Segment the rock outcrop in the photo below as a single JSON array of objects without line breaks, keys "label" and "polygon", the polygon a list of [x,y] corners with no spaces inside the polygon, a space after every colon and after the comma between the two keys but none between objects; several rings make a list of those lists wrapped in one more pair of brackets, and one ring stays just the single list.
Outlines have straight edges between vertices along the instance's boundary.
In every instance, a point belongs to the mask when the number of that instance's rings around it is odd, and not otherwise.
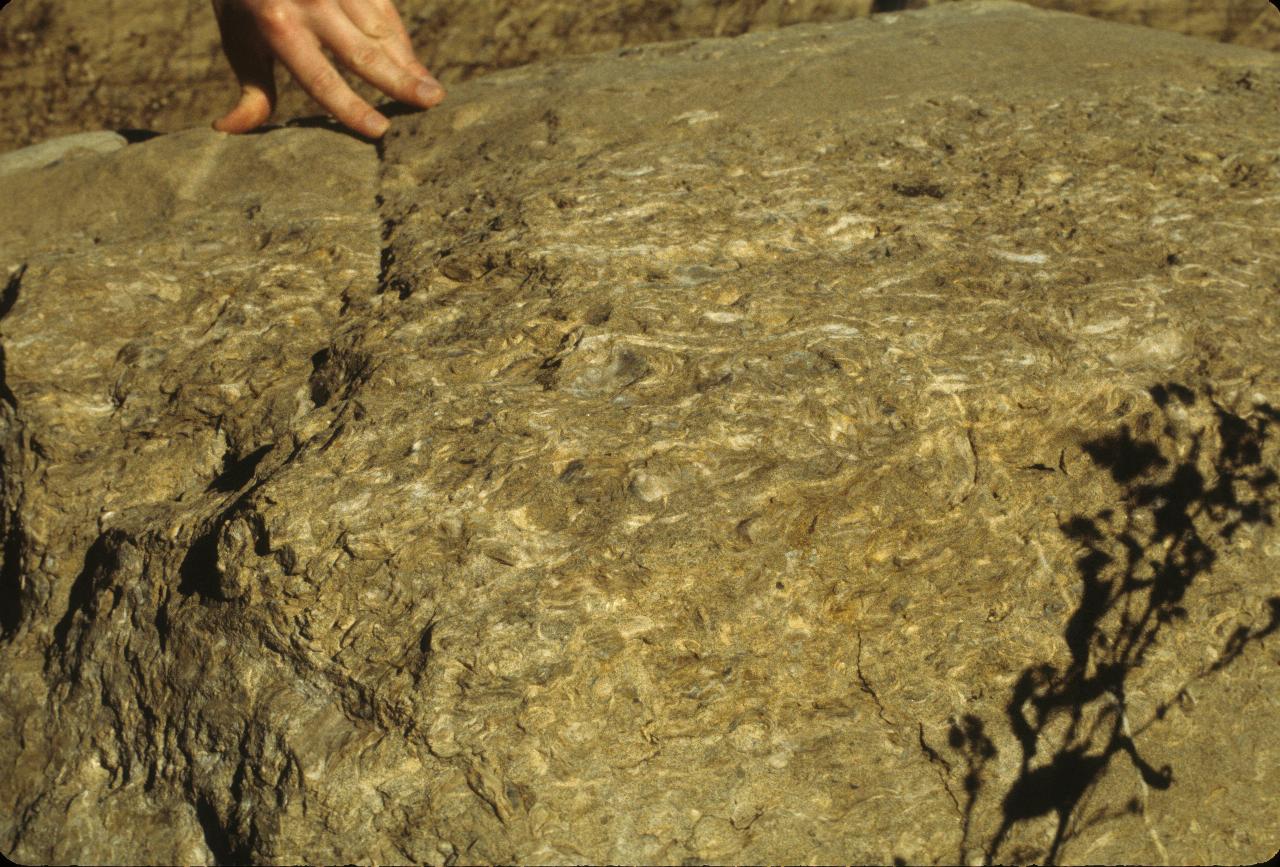
[{"label": "rock outcrop", "polygon": [[459,85],[439,110],[400,116],[378,147],[331,129],[290,129],[234,138],[200,128],[0,176],[0,319],[3,566],[0,579],[0,751],[0,849],[22,862],[218,863],[1247,862],[1268,858],[1280,827],[1277,738],[1280,413],[1280,56],[1001,2],[985,2],[742,36],[642,46],[509,70]]},{"label": "rock outcrop", "polygon": [[[16,0],[0,14],[0,112],[7,120],[0,128],[0,152],[84,129],[150,129],[168,131],[207,125],[232,107],[239,89],[220,49],[217,29],[207,0],[178,5],[168,0],[76,0],[75,6],[47,0]],[[953,2],[949,0],[591,0],[394,0],[423,60],[447,86],[529,62],[656,41],[732,36],[800,23],[837,22],[892,10]],[[1033,5],[1271,50],[1280,49],[1280,12],[1267,0],[1028,0]],[[325,113],[282,68],[276,71],[281,100],[274,121]],[[348,71],[346,77],[358,94],[374,105],[387,101],[384,95]]]}]

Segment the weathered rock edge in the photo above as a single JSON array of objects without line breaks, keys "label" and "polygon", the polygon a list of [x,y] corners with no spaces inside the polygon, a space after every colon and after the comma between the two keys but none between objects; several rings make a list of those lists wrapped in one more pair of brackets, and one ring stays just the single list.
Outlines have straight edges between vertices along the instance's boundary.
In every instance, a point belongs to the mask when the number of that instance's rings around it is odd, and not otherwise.
[{"label": "weathered rock edge", "polygon": [[3,295],[4,419],[4,714],[19,738],[2,746],[5,850],[22,861],[861,861],[1251,861],[1275,839],[1275,628],[1277,348],[1277,65],[1268,56],[991,3],[851,25],[643,48],[497,75],[459,89],[444,110],[397,121],[378,166],[368,146],[329,132],[299,129],[233,141],[198,130],[0,180],[25,213],[0,225],[0,252],[21,254]]}]

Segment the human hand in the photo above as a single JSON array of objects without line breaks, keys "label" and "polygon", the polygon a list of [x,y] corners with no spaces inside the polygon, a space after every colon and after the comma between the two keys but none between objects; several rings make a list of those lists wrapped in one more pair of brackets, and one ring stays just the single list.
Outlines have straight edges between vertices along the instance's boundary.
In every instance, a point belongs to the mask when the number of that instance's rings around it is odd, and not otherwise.
[{"label": "human hand", "polygon": [[441,103],[445,94],[438,81],[417,61],[411,41],[391,0],[212,0],[224,51],[242,88],[238,105],[212,125],[215,130],[230,133],[245,133],[263,124],[273,112],[277,97],[274,78],[274,62],[277,57],[310,95],[346,126],[371,138],[382,137],[390,121],[355,93],[320,49],[324,47],[357,75],[399,101],[428,108]]}]

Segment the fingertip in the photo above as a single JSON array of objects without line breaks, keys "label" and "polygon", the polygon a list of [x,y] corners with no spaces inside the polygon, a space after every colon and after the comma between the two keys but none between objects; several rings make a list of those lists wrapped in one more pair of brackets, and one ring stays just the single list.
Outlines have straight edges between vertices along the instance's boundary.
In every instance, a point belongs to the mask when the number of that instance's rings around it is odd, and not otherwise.
[{"label": "fingertip", "polygon": [[211,125],[214,130],[220,132],[227,134],[235,134],[239,131],[233,122],[233,117],[234,111],[217,119]]},{"label": "fingertip", "polygon": [[255,125],[249,122],[240,106],[213,122],[213,128],[217,131],[233,135],[243,134],[253,129]]},{"label": "fingertip", "polygon": [[213,122],[213,128],[219,131],[236,135],[252,131],[263,125],[271,116],[271,99],[258,88],[246,87],[242,92],[234,108]]},{"label": "fingertip", "polygon": [[428,108],[438,105],[444,97],[444,89],[433,79],[424,79],[419,81],[414,90],[415,101]]},{"label": "fingertip", "polygon": [[383,116],[375,114],[367,117],[363,123],[364,131],[367,136],[371,138],[378,139],[384,136],[390,126],[390,120]]}]

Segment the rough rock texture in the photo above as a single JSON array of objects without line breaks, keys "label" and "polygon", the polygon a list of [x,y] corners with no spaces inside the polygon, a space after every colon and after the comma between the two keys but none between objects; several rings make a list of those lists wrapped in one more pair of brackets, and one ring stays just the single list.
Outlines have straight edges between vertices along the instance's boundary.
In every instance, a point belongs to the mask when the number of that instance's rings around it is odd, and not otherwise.
[{"label": "rough rock texture", "polygon": [[[338,327],[346,286],[367,293],[378,266],[378,223],[372,207],[377,163],[371,146],[317,129],[239,138],[193,129],[102,157],[83,157],[56,167],[0,178],[10,208],[0,224],[0,256],[9,277],[0,329],[4,379],[4,510],[3,627],[12,641],[5,649],[4,731],[18,732],[18,743],[3,742],[2,848],[19,861],[74,863],[209,863],[211,842],[201,829],[212,803],[223,807],[239,763],[242,716],[255,702],[239,703],[234,666],[221,671],[204,638],[188,647],[181,615],[167,621],[174,600],[194,600],[216,558],[194,536],[208,531],[211,508],[226,510],[262,459],[261,473],[286,455],[258,452],[262,445],[288,441],[292,416],[311,394],[312,354],[324,351]],[[114,587],[128,594],[122,632],[107,624],[113,615],[78,624]],[[177,772],[187,793],[177,800],[148,794]],[[43,656],[62,672],[39,675]],[[228,620],[232,641],[243,631]]]},{"label": "rough rock texture", "polygon": [[0,227],[3,468],[0,717],[0,849],[23,862],[789,862],[1251,863],[1272,855],[1280,826],[1277,470],[1280,415],[1280,56],[994,1],[744,36],[639,47],[498,73],[458,86],[440,110],[399,117],[378,149],[330,129],[288,129],[234,139],[201,128],[0,178]]},{"label": "rough rock texture", "polygon": [[[233,107],[239,89],[219,48],[218,34],[208,0],[75,0],[14,0],[0,15],[0,116],[0,152],[60,135],[99,128],[176,130],[207,125]],[[534,61],[661,40],[733,35],[804,22],[841,21],[880,11],[927,6],[949,0],[553,0],[394,0],[425,63],[449,86],[485,73]],[[1274,50],[1280,48],[1280,12],[1265,0],[1031,0],[1033,5],[1170,30],[1196,36]],[[276,70],[281,99],[275,118],[280,123],[302,115],[326,114],[283,69]],[[386,96],[348,72],[353,88],[374,105],[385,102]]]}]

